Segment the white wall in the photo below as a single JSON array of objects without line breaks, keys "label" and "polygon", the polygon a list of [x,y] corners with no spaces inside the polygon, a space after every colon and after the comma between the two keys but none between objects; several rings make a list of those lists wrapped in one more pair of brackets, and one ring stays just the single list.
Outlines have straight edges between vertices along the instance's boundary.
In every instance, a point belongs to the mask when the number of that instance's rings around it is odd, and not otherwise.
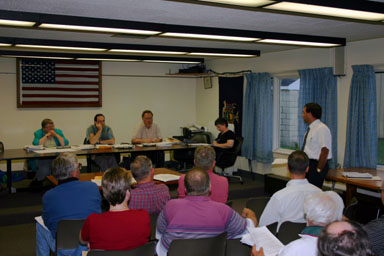
[{"label": "white wall", "polygon": [[[250,69],[254,72],[268,72],[273,75],[290,74],[298,70],[303,69],[333,66],[333,49],[304,48],[295,50],[262,54],[260,58],[240,59],[224,59],[208,61],[207,67],[218,72],[231,72]],[[363,64],[371,64],[380,69],[384,64],[384,38],[349,43],[345,48],[345,58],[346,76],[338,78],[338,159],[339,163],[343,163],[345,146],[346,134],[347,110],[349,94],[349,90],[352,74],[352,65]],[[196,94],[197,104],[208,108],[216,109],[216,112],[208,111],[197,111],[197,122],[206,125],[218,116],[218,79],[213,79],[213,89],[204,90],[202,83],[198,83]],[[258,164],[254,163],[254,170],[260,173],[265,173],[271,171],[271,166]],[[237,164],[239,168],[248,170],[248,164],[244,159],[240,159]]]},{"label": "white wall", "polygon": [[[9,58],[0,58],[0,139],[5,145],[6,149],[19,148],[31,143],[33,139],[33,132],[41,127],[40,124],[43,118],[51,118],[57,128],[62,129],[71,144],[82,144],[85,136],[85,131],[88,126],[93,123],[93,118],[96,113],[103,113],[106,117],[106,123],[112,127],[117,143],[130,141],[134,128],[141,120],[141,114],[144,109],[151,109],[154,113],[154,121],[160,126],[163,137],[168,137],[181,134],[180,127],[188,124],[195,123],[196,111],[195,105],[196,79],[191,79],[168,77],[131,77],[126,75],[163,76],[170,71],[175,72],[181,66],[172,64],[128,63],[104,62],[102,68],[103,75],[102,79],[103,97],[103,108],[72,108],[64,109],[60,108],[50,109],[17,109],[16,104],[16,66],[15,59]],[[13,169],[22,169],[17,164]],[[3,161],[0,168],[5,169]]]}]

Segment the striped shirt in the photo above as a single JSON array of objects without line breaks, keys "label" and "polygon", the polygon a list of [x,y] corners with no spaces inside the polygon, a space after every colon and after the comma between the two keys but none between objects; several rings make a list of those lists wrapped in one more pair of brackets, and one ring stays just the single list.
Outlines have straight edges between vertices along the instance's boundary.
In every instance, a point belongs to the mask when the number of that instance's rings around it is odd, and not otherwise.
[{"label": "striped shirt", "polygon": [[142,209],[146,210],[150,214],[158,214],[162,211],[166,204],[170,199],[169,189],[166,185],[162,184],[154,184],[154,182],[147,182],[149,183],[137,184],[136,187],[131,192],[129,204],[129,209]]},{"label": "striped shirt", "polygon": [[375,255],[384,255],[384,215],[382,215],[382,216],[375,220],[370,221],[367,225],[364,226],[365,230],[367,231],[370,243]]},{"label": "striped shirt", "polygon": [[225,204],[213,201],[208,196],[188,196],[182,199],[176,199],[169,201],[164,209],[159,215],[157,223],[157,235],[161,235],[161,247],[167,251],[172,240],[177,239],[192,239],[212,237],[216,236],[224,232],[227,232],[227,239],[234,239],[245,232],[248,222],[231,208]]}]

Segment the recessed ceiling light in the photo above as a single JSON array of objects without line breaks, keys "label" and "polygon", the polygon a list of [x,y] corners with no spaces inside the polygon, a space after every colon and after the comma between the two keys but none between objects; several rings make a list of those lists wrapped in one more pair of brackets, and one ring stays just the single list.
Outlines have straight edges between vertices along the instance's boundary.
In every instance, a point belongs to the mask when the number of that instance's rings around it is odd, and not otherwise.
[{"label": "recessed ceiling light", "polygon": [[100,58],[77,58],[77,60],[85,60],[102,61],[109,61],[126,62],[137,62],[141,60],[131,59],[116,59]]},{"label": "recessed ceiling light", "polygon": [[266,43],[279,44],[298,45],[307,46],[326,47],[331,47],[340,46],[340,44],[331,43],[313,42],[300,41],[288,40],[269,39],[264,39],[257,42],[258,43]]},{"label": "recessed ceiling light", "polygon": [[202,62],[194,61],[179,61],[163,60],[143,60],[143,62],[147,62],[160,63],[165,63],[182,64],[198,64]]},{"label": "recessed ceiling light", "polygon": [[98,32],[113,33],[135,34],[142,35],[154,35],[162,33],[159,31],[141,30],[131,29],[113,28],[101,27],[87,26],[71,25],[51,24],[44,23],[38,26],[41,28],[58,29],[67,30],[88,31]]},{"label": "recessed ceiling light", "polygon": [[257,7],[272,3],[276,2],[275,1],[261,0],[201,0],[199,1],[206,2],[210,2],[227,4],[244,6],[253,7]]},{"label": "recessed ceiling light", "polygon": [[111,49],[110,52],[116,52],[133,53],[140,53],[157,54],[163,54],[178,55],[182,55],[188,53],[186,52],[168,51],[162,51],[144,50],[134,50],[116,49]]},{"label": "recessed ceiling light", "polygon": [[209,39],[218,40],[237,41],[251,42],[254,41],[259,40],[259,38],[242,37],[234,36],[211,35],[205,34],[197,34],[181,33],[168,32],[161,34],[158,36],[173,37],[187,38]]},{"label": "recessed ceiling light", "polygon": [[209,53],[197,52],[193,52],[188,54],[189,55],[193,55],[210,56],[214,56],[231,57],[256,57],[256,55],[239,54],[235,54],[219,53]]},{"label": "recessed ceiling light", "polygon": [[107,49],[100,48],[96,48],[78,47],[56,46],[38,45],[31,45],[19,44],[14,45],[17,47],[34,48],[52,49],[70,50],[74,50],[89,51],[106,51]]},{"label": "recessed ceiling light", "polygon": [[35,25],[36,24],[35,22],[23,21],[10,20],[0,19],[0,25],[11,26],[20,26],[31,27]]},{"label": "recessed ceiling light", "polygon": [[2,43],[0,43],[0,46],[4,47],[8,47],[12,46],[12,44]]},{"label": "recessed ceiling light", "polygon": [[19,55],[21,56],[17,55],[2,55],[2,57],[6,57],[19,58],[34,58],[51,59],[62,59],[71,60],[75,58],[67,57],[59,57],[43,56],[25,56]]},{"label": "recessed ceiling light", "polygon": [[[282,2],[270,5],[262,8],[286,11],[304,13],[322,15],[338,17],[365,20],[375,21],[379,21],[384,19],[384,13],[378,13],[365,11],[361,11],[341,8],[331,7],[316,5],[298,3],[286,2]],[[321,4],[321,1],[318,2]]]}]

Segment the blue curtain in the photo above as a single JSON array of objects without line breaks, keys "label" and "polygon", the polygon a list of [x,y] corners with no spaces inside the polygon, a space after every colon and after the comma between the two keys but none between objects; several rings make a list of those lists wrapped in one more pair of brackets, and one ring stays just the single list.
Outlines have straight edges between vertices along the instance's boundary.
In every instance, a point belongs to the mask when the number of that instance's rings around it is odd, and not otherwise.
[{"label": "blue curtain", "polygon": [[314,69],[299,70],[300,78],[299,107],[299,138],[301,138],[300,145],[300,149],[303,142],[303,140],[307,127],[302,118],[302,110],[306,103],[314,102],[319,104],[322,108],[322,114],[321,121],[327,125],[330,130],[332,138],[332,155],[333,157],[329,164],[330,168],[335,168],[337,164],[337,120],[338,122],[337,113],[337,78],[333,74],[333,68],[318,68]]},{"label": "blue curtain", "polygon": [[367,65],[356,65],[351,67],[353,68],[353,75],[350,90],[348,112],[347,131],[344,164],[344,168],[359,167],[372,168],[376,168],[377,164],[377,146],[378,141],[377,132],[377,121],[376,88],[376,80],[373,66]]},{"label": "blue curtain", "polygon": [[243,114],[243,121],[242,132],[244,139],[242,150],[242,155],[248,159],[255,160],[264,163],[271,163],[273,160],[272,147],[273,125],[273,94],[272,79],[269,73],[251,73],[246,75],[247,82]]}]

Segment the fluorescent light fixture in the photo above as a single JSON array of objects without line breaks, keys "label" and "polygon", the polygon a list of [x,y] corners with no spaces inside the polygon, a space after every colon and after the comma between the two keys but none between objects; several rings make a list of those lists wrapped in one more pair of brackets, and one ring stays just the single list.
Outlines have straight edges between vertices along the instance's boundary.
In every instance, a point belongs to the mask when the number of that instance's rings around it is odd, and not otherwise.
[{"label": "fluorescent light fixture", "polygon": [[89,61],[87,60],[100,61],[109,61],[126,62],[137,62],[141,60],[131,59],[115,59],[99,58],[78,58],[75,60],[85,60]]},{"label": "fluorescent light fixture", "polygon": [[210,56],[227,57],[256,57],[256,55],[239,54],[235,54],[219,53],[209,53],[197,52],[193,52],[188,54],[189,55],[197,55]]},{"label": "fluorescent light fixture", "polygon": [[27,56],[11,55],[1,55],[4,57],[22,58],[33,58],[50,59],[59,59],[72,60],[75,58],[67,57],[58,57],[42,56]]},{"label": "fluorescent light fixture", "polygon": [[226,4],[243,6],[252,7],[257,7],[272,3],[276,2],[275,1],[261,0],[201,0],[199,1],[205,2],[209,2]]},{"label": "fluorescent light fixture", "polygon": [[235,36],[227,36],[217,35],[199,34],[179,33],[170,32],[166,32],[166,33],[161,34],[158,36],[173,37],[187,38],[200,39],[207,39],[218,40],[237,41],[250,42],[255,41],[260,39],[258,38],[243,37]]},{"label": "fluorescent light fixture", "polygon": [[[281,3],[272,4],[263,8],[269,9],[286,11],[304,13],[322,15],[338,17],[356,19],[374,21],[379,21],[384,19],[384,13],[378,13],[365,11],[361,11],[341,8],[331,7],[316,5],[298,3],[286,2],[279,2]],[[321,4],[321,1],[318,2]]]},{"label": "fluorescent light fixture", "polygon": [[0,19],[0,25],[11,26],[18,26],[31,27],[35,25],[36,23],[37,22],[22,21],[10,20]]},{"label": "fluorescent light fixture", "polygon": [[307,46],[326,47],[331,47],[340,46],[340,44],[331,43],[313,42],[300,41],[288,40],[269,39],[264,39],[257,42],[258,43],[266,43],[279,44],[298,45]]},{"label": "fluorescent light fixture", "polygon": [[19,44],[14,45],[17,47],[34,48],[52,49],[69,50],[74,50],[91,51],[106,51],[107,49],[100,48],[96,48],[78,47],[56,46],[38,45],[33,45]]},{"label": "fluorescent light fixture", "polygon": [[112,49],[108,51],[111,52],[116,52],[133,53],[140,53],[157,54],[163,54],[176,55],[180,55],[187,54],[187,52],[183,52],[169,51],[163,51],[145,50],[135,50],[117,49]]},{"label": "fluorescent light fixture", "polygon": [[0,46],[4,47],[8,47],[12,46],[12,44],[2,43],[0,43]]},{"label": "fluorescent light fixture", "polygon": [[112,28],[102,27],[86,26],[72,25],[52,24],[42,23],[44,24],[39,25],[39,28],[57,29],[66,30],[88,31],[96,32],[113,33],[133,34],[142,35],[155,35],[161,33],[160,31],[140,30],[132,29]]},{"label": "fluorescent light fixture", "polygon": [[143,60],[143,62],[147,62],[160,63],[165,63],[182,64],[198,64],[202,62],[194,61],[179,61],[163,60]]}]

